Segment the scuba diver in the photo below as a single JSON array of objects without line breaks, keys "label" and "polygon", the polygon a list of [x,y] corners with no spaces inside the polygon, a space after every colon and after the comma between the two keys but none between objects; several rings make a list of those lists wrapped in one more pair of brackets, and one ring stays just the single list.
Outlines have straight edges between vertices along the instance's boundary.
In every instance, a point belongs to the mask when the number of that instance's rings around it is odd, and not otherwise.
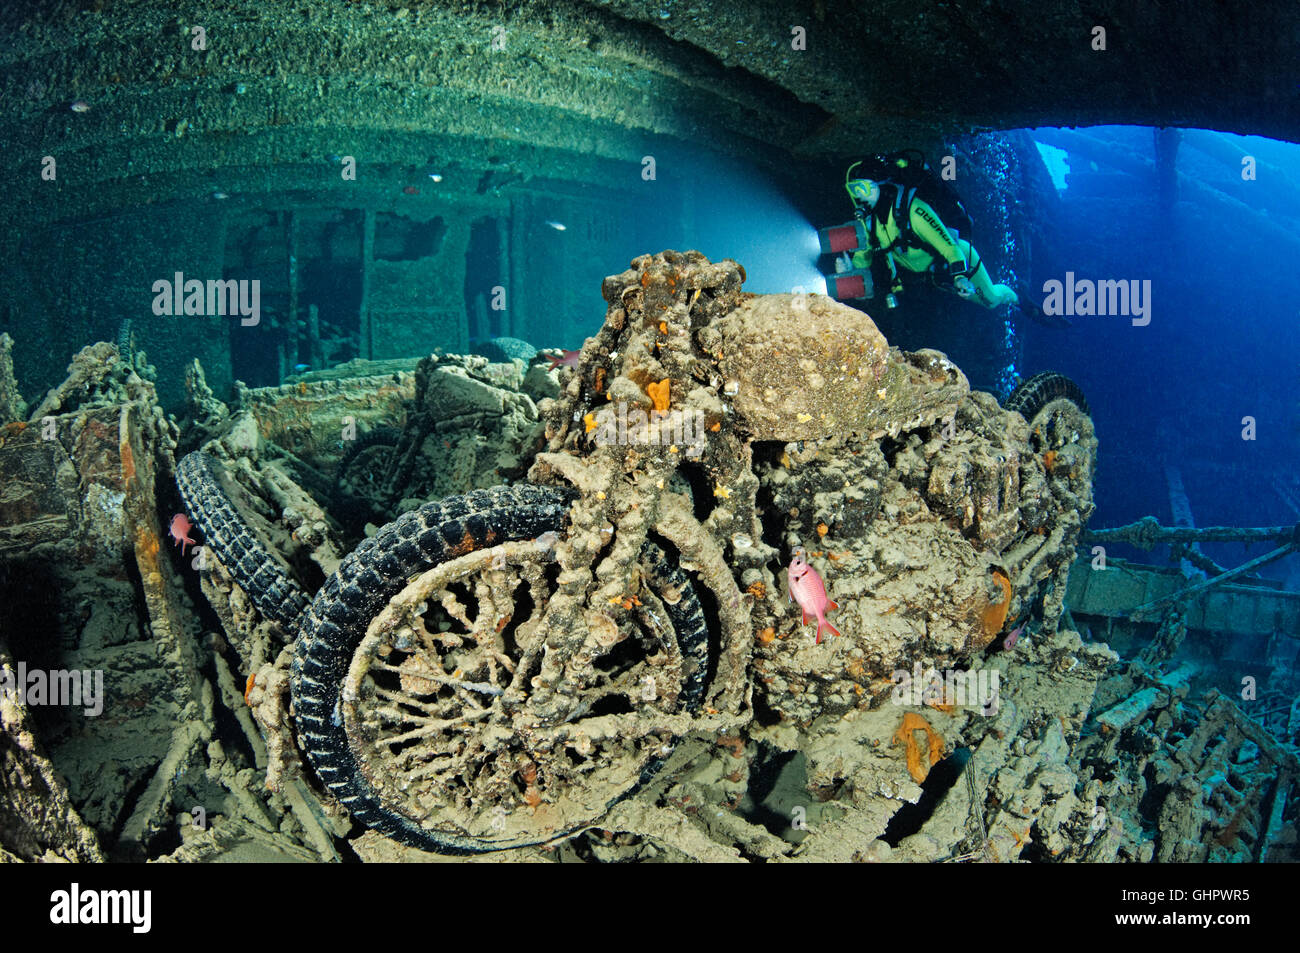
[{"label": "scuba diver", "polygon": [[[910,273],[929,273],[936,283],[991,310],[1009,304],[1041,322],[1044,318],[1040,309],[1021,299],[1011,287],[993,282],[979,253],[961,234],[971,232],[971,219],[960,199],[933,171],[919,152],[907,151],[852,164],[846,173],[845,186],[854,204],[856,223],[823,231],[823,252],[836,253],[836,278],[829,282],[834,297],[874,297],[875,286],[887,282],[886,305],[897,307],[897,295],[902,289],[898,266]],[[853,175],[863,165],[867,166],[860,178]],[[858,280],[841,281],[838,276],[851,276]]]}]

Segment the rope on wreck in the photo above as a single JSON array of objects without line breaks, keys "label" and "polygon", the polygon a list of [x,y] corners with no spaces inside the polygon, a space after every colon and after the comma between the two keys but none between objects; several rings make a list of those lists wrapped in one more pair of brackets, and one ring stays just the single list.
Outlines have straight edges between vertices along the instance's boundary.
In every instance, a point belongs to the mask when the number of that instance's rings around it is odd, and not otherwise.
[{"label": "rope on wreck", "polygon": [[1293,545],[1300,541],[1300,525],[1257,528],[1223,527],[1162,527],[1155,518],[1150,516],[1121,527],[1085,531],[1080,540],[1084,543],[1125,542],[1147,551],[1162,543],[1229,542],[1287,542]]}]

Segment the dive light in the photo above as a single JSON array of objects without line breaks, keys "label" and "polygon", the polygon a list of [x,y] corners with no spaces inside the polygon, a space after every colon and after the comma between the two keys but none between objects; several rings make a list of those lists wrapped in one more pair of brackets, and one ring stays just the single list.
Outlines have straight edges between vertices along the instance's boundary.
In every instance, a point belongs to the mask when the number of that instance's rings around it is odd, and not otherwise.
[{"label": "dive light", "polygon": [[[845,224],[819,229],[818,233],[821,255],[842,255],[867,247],[868,239],[866,227],[860,219]],[[874,292],[872,277],[869,268],[851,268],[827,276],[828,295],[836,300],[842,301],[869,298]]]},{"label": "dive light", "polygon": [[818,230],[821,254],[826,255],[858,250],[867,246],[867,233],[864,223],[858,220]]},{"label": "dive light", "polygon": [[874,294],[873,281],[868,267],[849,270],[826,276],[828,295],[837,301],[841,301],[870,298]]}]

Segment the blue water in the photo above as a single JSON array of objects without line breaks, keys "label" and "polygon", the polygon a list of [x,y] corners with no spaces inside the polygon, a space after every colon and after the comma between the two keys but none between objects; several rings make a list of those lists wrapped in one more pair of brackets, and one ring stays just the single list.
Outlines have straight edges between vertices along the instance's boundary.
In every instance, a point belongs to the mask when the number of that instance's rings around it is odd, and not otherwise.
[{"label": "blue water", "polygon": [[[1101,443],[1095,526],[1118,525],[1148,514],[1170,521],[1165,466],[1179,466],[1197,525],[1288,525],[1300,518],[1276,489],[1277,482],[1294,487],[1300,454],[1300,337],[1297,331],[1296,264],[1300,259],[1300,145],[1192,130],[1184,134],[1176,159],[1181,184],[1176,202],[1162,208],[1155,173],[1115,169],[1074,149],[1049,159],[1049,169],[1066,164],[1060,195],[1064,224],[1052,254],[1057,278],[1068,268],[1081,277],[1151,280],[1151,324],[1136,328],[1126,317],[1076,317],[1070,331],[1023,325],[1025,374],[1053,368],[1075,379],[1087,394]],[[1078,130],[1129,155],[1154,159],[1153,131],[1125,126]],[[1208,547],[1210,555],[1232,565],[1243,560],[1243,546]],[[1255,180],[1246,178],[1237,152],[1255,158]],[[1274,577],[1296,572],[1295,559],[1265,572]],[[1245,417],[1255,418],[1255,440],[1243,439]]]}]

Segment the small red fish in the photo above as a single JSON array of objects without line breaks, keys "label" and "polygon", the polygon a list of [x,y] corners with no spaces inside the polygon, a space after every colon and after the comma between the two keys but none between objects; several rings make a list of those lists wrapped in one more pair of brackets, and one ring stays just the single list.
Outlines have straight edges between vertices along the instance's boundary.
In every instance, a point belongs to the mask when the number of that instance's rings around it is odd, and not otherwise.
[{"label": "small red fish", "polygon": [[185,544],[195,545],[195,541],[187,535],[194,527],[187,517],[182,513],[178,513],[172,518],[169,528],[169,535],[181,546],[183,556],[185,552]]},{"label": "small red fish", "polygon": [[1008,650],[1013,649],[1026,626],[1025,622],[1009,632],[1003,641],[1003,646],[1004,650]]},{"label": "small red fish", "polygon": [[811,614],[817,621],[816,643],[820,644],[823,627],[835,636],[841,636],[840,632],[826,620],[826,612],[831,609],[839,609],[838,605],[827,597],[823,580],[817,571],[809,565],[805,558],[806,552],[801,548],[796,549],[788,569],[788,574],[790,598],[798,602],[802,613],[802,625],[806,625]]},{"label": "small red fish", "polygon": [[581,352],[580,350],[563,350],[562,356],[549,358],[551,362],[548,371],[553,370],[561,366],[576,368],[578,364]]},{"label": "small red fish", "polygon": [[410,185],[406,185],[402,190],[403,193],[409,195],[416,195],[420,194],[420,190],[416,186]]}]

